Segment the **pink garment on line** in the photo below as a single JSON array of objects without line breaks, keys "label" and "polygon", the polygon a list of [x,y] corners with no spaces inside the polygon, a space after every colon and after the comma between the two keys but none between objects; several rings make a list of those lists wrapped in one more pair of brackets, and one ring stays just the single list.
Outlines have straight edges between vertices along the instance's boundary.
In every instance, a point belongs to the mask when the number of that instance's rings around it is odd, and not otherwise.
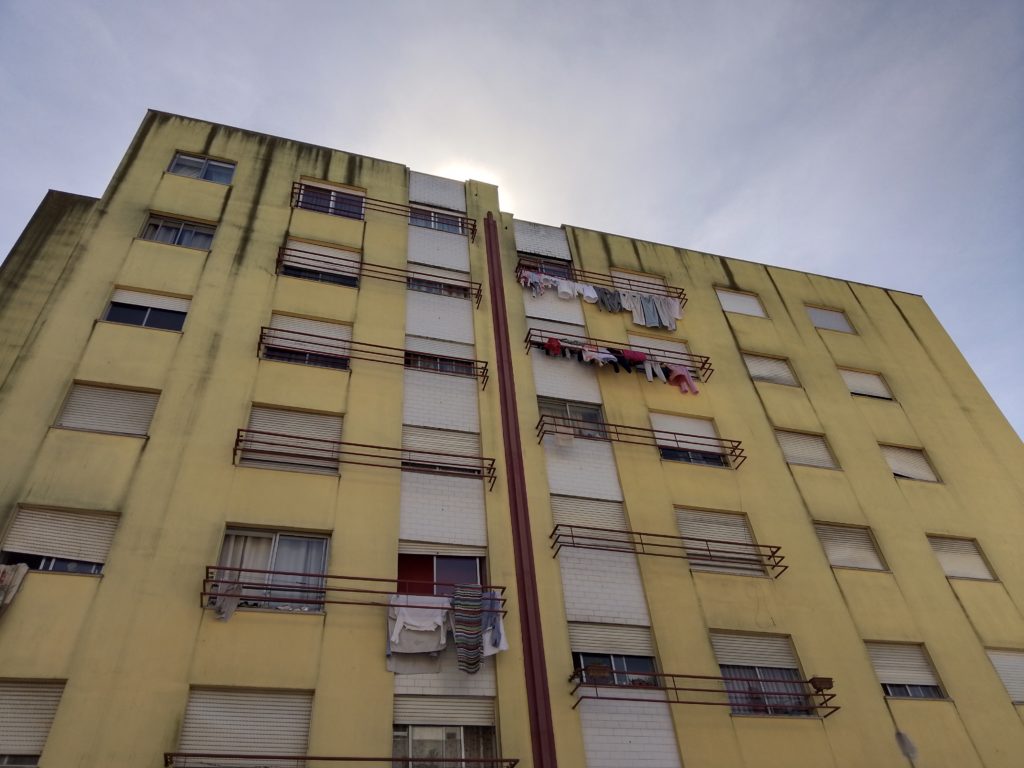
[{"label": "pink garment on line", "polygon": [[698,394],[699,392],[696,383],[687,367],[680,365],[668,365],[669,373],[668,380],[670,384],[678,384],[680,391],[685,394],[688,393]]}]

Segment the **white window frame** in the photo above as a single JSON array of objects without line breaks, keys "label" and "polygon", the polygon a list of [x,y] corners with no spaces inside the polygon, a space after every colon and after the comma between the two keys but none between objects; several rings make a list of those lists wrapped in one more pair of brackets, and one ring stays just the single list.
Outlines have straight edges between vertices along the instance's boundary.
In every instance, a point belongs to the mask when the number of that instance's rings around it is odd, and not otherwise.
[{"label": "white window frame", "polygon": [[[314,575],[318,573],[322,577],[318,580],[310,578],[307,583],[296,582],[296,585],[307,590],[311,587],[325,587],[330,544],[330,535],[292,531],[251,528],[240,526],[228,526],[221,541],[221,548],[218,555],[217,566],[227,568],[231,567],[222,562],[228,537],[235,536],[253,539],[270,539],[271,543],[267,558],[266,567],[258,570],[274,571],[282,537],[323,541],[323,555],[319,568],[308,572]],[[239,608],[271,609],[310,613],[323,611],[323,607],[314,604],[290,603],[281,603],[268,594],[261,598],[251,594],[252,589],[259,591],[259,587],[246,587],[239,603]],[[262,577],[268,589],[273,588],[278,591],[286,591],[291,584],[274,584],[274,574],[247,573],[243,571],[225,570],[222,577],[227,580],[253,582],[259,581]],[[319,593],[309,592],[311,598]],[[211,598],[211,603],[217,598]]]},{"label": "white window frame", "polygon": [[[138,237],[142,240],[159,244],[207,251],[211,249],[213,240],[216,234],[216,225],[155,213],[150,213],[147,218]],[[150,229],[153,225],[157,228],[152,234],[157,234],[163,229],[176,230],[173,242],[148,236]],[[197,235],[209,235],[210,243],[204,246],[191,245]]]},{"label": "white window frame", "polygon": [[[857,331],[844,310],[832,307],[828,307],[817,305],[805,304],[808,316],[813,326],[820,330],[827,330],[856,335]],[[813,311],[825,312],[840,316],[847,327],[848,328],[838,328],[825,325],[819,325],[820,319],[815,318]]]},{"label": "white window frame", "polygon": [[[731,314],[737,314],[754,317],[769,318],[766,309],[758,294],[750,292],[716,286],[714,289],[723,312]],[[760,309],[760,313],[752,312],[746,312],[735,309],[727,309],[722,301],[722,293],[728,294],[732,294],[749,298],[757,302]]]},{"label": "white window frame", "polygon": [[[173,157],[167,171],[168,173],[198,180],[202,180],[227,186],[231,185],[233,181],[233,176],[236,169],[236,163],[229,161],[215,159],[207,156],[178,151]],[[179,160],[190,161],[196,161],[200,164],[197,176],[175,170]],[[231,169],[228,181],[222,181],[205,176],[210,168],[218,166]]]}]

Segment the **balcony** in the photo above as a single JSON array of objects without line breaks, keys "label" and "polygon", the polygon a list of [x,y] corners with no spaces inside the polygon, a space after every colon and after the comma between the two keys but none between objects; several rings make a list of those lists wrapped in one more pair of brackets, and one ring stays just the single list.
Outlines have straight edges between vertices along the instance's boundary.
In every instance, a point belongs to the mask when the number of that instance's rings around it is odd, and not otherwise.
[{"label": "balcony", "polygon": [[402,217],[413,226],[422,226],[459,234],[468,234],[474,242],[477,228],[475,220],[454,212],[440,212],[429,210],[423,206],[413,206],[347,193],[343,190],[298,182],[293,182],[291,202],[292,207],[361,220],[365,218],[365,210],[373,211]]},{"label": "balcony", "polygon": [[346,442],[259,430],[238,429],[233,451],[234,463],[246,466],[260,466],[336,475],[341,464],[387,468],[414,471],[422,473],[463,477],[478,477],[484,480],[492,491],[496,480],[495,459],[486,457]]},{"label": "balcony", "polygon": [[665,350],[658,348],[617,342],[585,336],[534,329],[530,329],[524,340],[526,351],[533,349],[544,350],[546,341],[550,338],[556,338],[565,349],[583,349],[587,347],[602,347],[608,349],[627,350],[640,353],[653,362],[673,366],[685,366],[696,379],[707,383],[714,371],[709,357],[688,353]]},{"label": "balcony", "polygon": [[576,525],[560,524],[555,526],[550,535],[553,556],[557,556],[562,548],[573,548],[685,559],[692,564],[715,566],[737,572],[747,571],[756,575],[767,573],[773,578],[781,576],[788,568],[778,546],[631,531],[627,531]]},{"label": "balcony", "polygon": [[639,276],[635,279],[628,277],[628,273],[615,275],[585,271],[577,268],[570,262],[546,258],[520,253],[515,272],[518,281],[525,272],[537,272],[554,277],[592,285],[614,290],[630,291],[678,299],[681,307],[685,306],[687,299],[685,290],[681,287],[656,282],[650,279],[643,279]]},{"label": "balcony", "polygon": [[520,760],[512,758],[420,758],[287,755],[207,753],[192,752],[164,753],[164,766],[171,768],[272,768],[325,768],[336,765],[359,767],[364,766],[379,766],[419,768],[515,768]]},{"label": "balcony", "polygon": [[261,329],[258,351],[259,358],[296,363],[347,371],[351,359],[398,365],[414,370],[426,370],[443,375],[474,377],[480,380],[482,389],[486,388],[489,378],[488,362],[479,360],[452,357],[363,342],[357,342],[278,328],[265,327]]},{"label": "balcony", "polygon": [[547,436],[555,437],[556,442],[565,441],[570,442],[575,438],[616,442],[657,447],[663,459],[682,461],[688,463],[737,469],[747,460],[740,441],[715,437],[671,432],[560,416],[542,415],[535,428],[539,443]]},{"label": "balcony", "polygon": [[576,699],[573,710],[584,700],[615,701],[664,701],[670,704],[731,707],[733,714],[744,714],[789,717],[814,717],[827,718],[841,708],[831,703],[837,695],[830,692],[833,681],[829,678],[815,677],[808,680],[765,680],[760,678],[726,677],[664,673],[629,672],[628,677],[605,666],[590,666],[573,672],[569,679],[573,686],[571,693]]},{"label": "balcony", "polygon": [[356,287],[364,277],[414,286],[418,283],[439,283],[450,288],[456,296],[473,299],[478,309],[483,295],[481,283],[404,268],[367,262],[355,255],[349,257],[338,254],[327,254],[285,247],[279,249],[276,270],[277,274],[297,276],[334,284]]}]

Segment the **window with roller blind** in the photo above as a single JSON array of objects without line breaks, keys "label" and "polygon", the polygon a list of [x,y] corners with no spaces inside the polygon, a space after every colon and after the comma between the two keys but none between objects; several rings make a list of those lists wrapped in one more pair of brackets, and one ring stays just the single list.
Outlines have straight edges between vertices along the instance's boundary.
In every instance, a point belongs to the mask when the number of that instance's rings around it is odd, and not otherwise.
[{"label": "window with roller blind", "polygon": [[710,636],[712,647],[723,677],[732,713],[777,716],[813,716],[816,710],[810,705],[809,696],[789,637],[737,634],[713,631]]},{"label": "window with roller blind", "polygon": [[880,444],[880,449],[894,476],[898,478],[918,480],[932,482],[940,482],[926,457],[924,451],[919,449]]},{"label": "window with roller blind", "polygon": [[227,185],[231,183],[235,167],[235,162],[217,160],[205,156],[176,152],[168,169],[169,173],[190,178],[205,180]]},{"label": "window with roller blind", "polygon": [[786,462],[790,464],[835,469],[839,467],[824,436],[807,433],[776,429],[775,433]]},{"label": "window with roller blind", "polygon": [[363,220],[365,192],[353,188],[337,186],[324,181],[308,181],[304,180],[296,185],[293,195],[293,206],[299,208],[352,219]]},{"label": "window with roller blind", "polygon": [[718,467],[729,467],[728,459],[723,450],[713,421],[709,419],[652,413],[650,417],[656,443],[662,460]]},{"label": "window with roller blind", "polygon": [[1024,703],[1024,651],[1018,650],[986,649],[987,654],[997,673],[1004,685],[1012,701],[1017,704]]},{"label": "window with roller blind", "polygon": [[838,310],[812,306],[805,306],[813,325],[817,328],[838,331],[848,333],[857,333],[842,310]]},{"label": "window with roller blind", "polygon": [[[301,756],[307,753],[313,696],[312,692],[296,691],[217,688],[192,688],[190,692],[178,742],[178,751],[190,753],[207,753],[288,756]],[[282,760],[269,763],[275,765],[294,765],[296,760]]]},{"label": "window with roller blind", "polygon": [[888,569],[881,556],[869,528],[814,522],[814,528],[831,566],[837,567],[884,571]]},{"label": "window with roller blind", "polygon": [[215,234],[216,226],[161,215],[151,214],[148,219],[140,235],[140,239],[173,245],[206,250],[210,248]]},{"label": "window with roller blind", "polygon": [[137,436],[146,436],[159,398],[160,393],[76,383],[72,386],[54,426],[60,428]]},{"label": "window with roller blind", "polygon": [[186,298],[155,294],[121,288],[116,288],[113,293],[109,304],[102,317],[104,321],[164,330],[180,331],[183,327],[190,304],[190,300]]},{"label": "window with roller blind", "polygon": [[481,456],[480,433],[455,430],[439,429],[409,425],[402,425],[402,444],[403,454],[401,465],[403,470],[442,474],[478,476],[482,474],[481,464],[472,460]]},{"label": "window with roller blind", "polygon": [[64,688],[64,683],[26,680],[0,680],[0,765],[15,766],[36,766],[45,746]]},{"label": "window with roller blind", "polygon": [[889,400],[893,399],[891,392],[880,374],[843,368],[838,368],[839,373],[851,394],[855,395]]},{"label": "window with roller blind", "polygon": [[949,577],[993,581],[995,578],[975,540],[940,536],[928,535],[928,541],[945,574]]},{"label": "window with roller blind", "polygon": [[473,345],[411,335],[406,335],[405,342],[404,366],[408,368],[462,376],[476,376],[476,368]]},{"label": "window with roller blind", "polygon": [[[412,766],[439,766],[474,765],[475,763],[462,763],[463,760],[494,760],[497,754],[495,728],[491,726],[461,725],[429,725],[395,724],[393,728],[393,758],[413,758]],[[396,762],[395,766],[406,766],[405,762]]]},{"label": "window with roller blind", "polygon": [[755,547],[756,543],[746,515],[741,514],[676,508],[677,525],[681,536],[686,537],[683,547],[692,570],[750,576],[765,576],[765,568]]},{"label": "window with roller blind", "polygon": [[238,462],[240,466],[297,471],[324,474],[335,474],[339,471],[342,425],[342,415],[337,415],[297,411],[253,405],[247,426],[238,439]]},{"label": "window with roller blind", "polygon": [[456,584],[478,585],[482,583],[485,570],[485,561],[483,557],[475,556],[440,554],[421,554],[400,552],[398,556],[398,593],[416,595],[452,595]]},{"label": "window with roller blind", "polygon": [[350,287],[358,286],[362,263],[362,254],[358,251],[347,248],[303,241],[289,238],[280,254],[278,265],[279,274],[291,277]]},{"label": "window with roller blind", "polygon": [[866,647],[877,677],[886,696],[904,698],[940,699],[945,697],[944,693],[923,645],[879,642],[866,642]]},{"label": "window with roller blind", "polygon": [[315,602],[323,599],[324,575],[326,571],[328,537],[242,528],[229,528],[226,532],[218,562],[219,578],[243,583],[239,607],[266,608],[304,612],[322,610]]},{"label": "window with roller blind", "polygon": [[722,308],[725,312],[748,315],[759,317],[768,317],[765,309],[757,295],[720,288],[715,288],[716,292]]},{"label": "window with roller blind", "polygon": [[747,353],[742,353],[742,357],[750,375],[753,380],[781,384],[791,386],[800,386],[787,359]]},{"label": "window with roller blind", "polygon": [[100,574],[107,557],[117,526],[118,518],[112,515],[18,506],[0,546],[0,562],[7,564],[25,563],[31,570],[84,574]]},{"label": "window with roller blind", "polygon": [[538,401],[540,415],[550,417],[556,420],[556,424],[572,432],[575,436],[594,439],[607,439],[607,433],[604,426],[603,411],[601,405],[563,400],[541,396]]},{"label": "window with roller blind", "polygon": [[270,327],[264,332],[260,355],[264,359],[341,370],[349,369],[349,355],[352,330],[350,325],[272,313]]}]

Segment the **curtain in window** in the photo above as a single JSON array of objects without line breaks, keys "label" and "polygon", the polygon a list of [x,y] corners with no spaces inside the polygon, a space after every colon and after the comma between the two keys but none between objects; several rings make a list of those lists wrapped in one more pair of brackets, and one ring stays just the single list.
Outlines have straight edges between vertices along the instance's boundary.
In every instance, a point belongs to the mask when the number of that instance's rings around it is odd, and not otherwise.
[{"label": "curtain in window", "polygon": [[[241,534],[227,534],[225,538],[218,565],[227,568],[248,568],[267,571],[270,567],[273,541],[272,536],[256,536]],[[227,581],[243,581],[251,584],[266,582],[267,574],[230,570],[220,571],[219,576]],[[266,590],[261,588],[245,587],[242,592],[244,604],[258,604],[258,599],[266,595]]]},{"label": "curtain in window", "polygon": [[[323,601],[324,593],[317,590],[325,585],[323,577],[326,551],[326,539],[280,535],[278,539],[274,560],[274,570],[288,572],[271,574],[269,582],[274,588],[272,594],[277,600],[268,603],[270,607],[288,606],[295,610],[315,610],[319,607],[315,603],[305,602],[280,602],[284,601]],[[294,590],[283,590],[282,586],[294,586],[299,588]],[[288,573],[299,573],[308,575],[288,575]]]}]

